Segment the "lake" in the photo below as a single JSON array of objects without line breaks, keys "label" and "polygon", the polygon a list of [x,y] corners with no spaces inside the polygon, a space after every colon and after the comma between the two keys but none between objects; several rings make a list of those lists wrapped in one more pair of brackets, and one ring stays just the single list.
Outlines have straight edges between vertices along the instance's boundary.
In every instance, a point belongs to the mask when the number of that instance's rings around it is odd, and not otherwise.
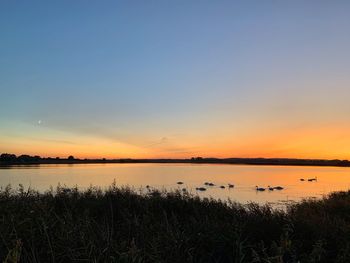
[{"label": "lake", "polygon": [[[230,199],[242,203],[253,201],[262,204],[269,203],[275,205],[280,205],[287,202],[299,201],[304,198],[318,198],[333,191],[348,190],[350,186],[350,168],[334,167],[277,166],[232,165],[220,164],[59,164],[41,165],[0,167],[0,185],[4,187],[9,184],[16,188],[20,184],[41,191],[48,190],[50,186],[55,187],[59,184],[69,186],[78,186],[81,190],[91,185],[95,186],[106,187],[115,181],[118,186],[130,186],[137,190],[144,189],[148,185],[153,188],[170,190],[186,188],[190,192],[197,194],[201,197],[211,197],[224,200]],[[255,188],[256,184],[260,187],[275,186],[283,186],[284,190],[257,192]],[[216,185],[208,188],[203,192],[196,191],[196,187],[203,187],[205,182],[211,182]],[[317,181],[308,183],[307,179],[317,177]],[[233,189],[228,189],[228,183],[236,185]],[[183,181],[184,185],[178,185],[177,181]],[[225,189],[220,189],[221,185],[225,185]],[[306,181],[299,181],[302,177]]]}]

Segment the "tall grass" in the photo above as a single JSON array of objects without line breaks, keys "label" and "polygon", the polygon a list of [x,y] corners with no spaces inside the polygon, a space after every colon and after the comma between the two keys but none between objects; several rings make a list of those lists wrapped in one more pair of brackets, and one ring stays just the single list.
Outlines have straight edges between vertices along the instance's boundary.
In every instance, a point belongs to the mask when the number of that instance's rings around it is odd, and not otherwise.
[{"label": "tall grass", "polygon": [[269,206],[260,206],[256,204],[250,204],[246,206],[231,202],[223,202],[211,199],[201,199],[188,193],[151,191],[145,194],[141,194],[129,188],[118,188],[114,183],[106,190],[92,187],[84,191],[73,188],[60,187],[41,194],[33,190],[24,190],[22,186],[16,189],[7,187],[0,190],[0,260],[7,262],[69,262],[73,261],[88,262],[299,262],[350,262],[350,192],[335,193],[321,200],[307,201],[292,205],[285,211],[274,210]]}]

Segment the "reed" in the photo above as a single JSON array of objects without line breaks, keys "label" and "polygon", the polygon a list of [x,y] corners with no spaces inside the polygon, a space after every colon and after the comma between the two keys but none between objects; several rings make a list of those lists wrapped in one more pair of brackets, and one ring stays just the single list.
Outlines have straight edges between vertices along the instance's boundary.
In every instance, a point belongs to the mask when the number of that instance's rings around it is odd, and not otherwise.
[{"label": "reed", "polygon": [[109,188],[104,190],[94,187],[81,191],[76,188],[68,188],[60,186],[43,193],[30,189],[26,190],[21,186],[15,189],[8,186],[0,190],[0,260],[7,262],[64,262],[77,261],[100,262],[299,262],[350,262],[350,192],[342,192],[334,193],[321,200],[306,200],[289,206],[286,211],[277,210],[267,205],[263,206],[255,204],[243,205],[234,202],[209,199],[201,199],[187,192],[171,192],[152,190],[144,194],[129,188],[119,188],[113,183]]}]

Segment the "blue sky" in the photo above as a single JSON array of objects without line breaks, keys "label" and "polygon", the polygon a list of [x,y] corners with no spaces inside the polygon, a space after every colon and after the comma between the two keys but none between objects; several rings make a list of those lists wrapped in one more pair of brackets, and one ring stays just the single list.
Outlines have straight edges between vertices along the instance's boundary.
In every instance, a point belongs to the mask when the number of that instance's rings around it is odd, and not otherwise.
[{"label": "blue sky", "polygon": [[[350,34],[349,2],[344,1],[52,1],[1,1],[0,6],[0,116],[1,126],[0,135],[1,151],[38,153],[42,155],[64,154],[52,148],[62,149],[68,143],[72,152],[82,156],[149,157],[189,157],[193,155],[248,156],[276,156],[343,157],[350,148],[350,141],[343,141],[349,126],[349,104]],[[317,141],[307,137],[313,131],[318,131],[320,135]],[[89,152],[89,143],[100,146]],[[293,129],[299,138],[291,136]],[[276,135],[282,142],[275,143]],[[104,152],[105,145],[112,148]],[[328,144],[333,139],[337,144]]]}]

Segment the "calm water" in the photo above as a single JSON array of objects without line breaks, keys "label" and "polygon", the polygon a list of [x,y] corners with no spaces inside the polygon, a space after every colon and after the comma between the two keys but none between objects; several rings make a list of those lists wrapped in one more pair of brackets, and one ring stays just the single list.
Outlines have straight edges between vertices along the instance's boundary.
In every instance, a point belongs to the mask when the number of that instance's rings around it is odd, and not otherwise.
[{"label": "calm water", "polygon": [[[50,165],[28,166],[17,166],[9,168],[0,168],[0,185],[5,186],[9,184],[16,186],[21,183],[26,187],[30,186],[41,191],[47,190],[51,186],[55,187],[58,183],[68,186],[77,186],[83,189],[91,185],[105,187],[109,185],[115,180],[118,186],[132,186],[136,189],[143,188],[147,185],[159,189],[165,188],[169,190],[186,188],[191,192],[203,197],[209,197],[234,200],[243,203],[251,201],[262,203],[282,204],[287,201],[297,201],[303,198],[318,198],[332,191],[343,190],[348,190],[350,186],[350,168],[324,167],[267,166],[237,165],[175,164],[75,164],[73,165]],[[255,185],[263,187],[280,185],[286,189],[280,191],[255,192]],[[204,182],[213,182],[216,187],[208,187],[206,192],[197,192],[194,188],[203,186]],[[307,178],[313,178],[317,176],[317,182],[308,182]],[[235,184],[234,189],[227,189],[227,183]],[[175,183],[182,180],[185,184],[180,186]],[[218,185],[225,185],[226,189],[220,189]],[[300,178],[305,178],[305,182],[300,181]]]}]

